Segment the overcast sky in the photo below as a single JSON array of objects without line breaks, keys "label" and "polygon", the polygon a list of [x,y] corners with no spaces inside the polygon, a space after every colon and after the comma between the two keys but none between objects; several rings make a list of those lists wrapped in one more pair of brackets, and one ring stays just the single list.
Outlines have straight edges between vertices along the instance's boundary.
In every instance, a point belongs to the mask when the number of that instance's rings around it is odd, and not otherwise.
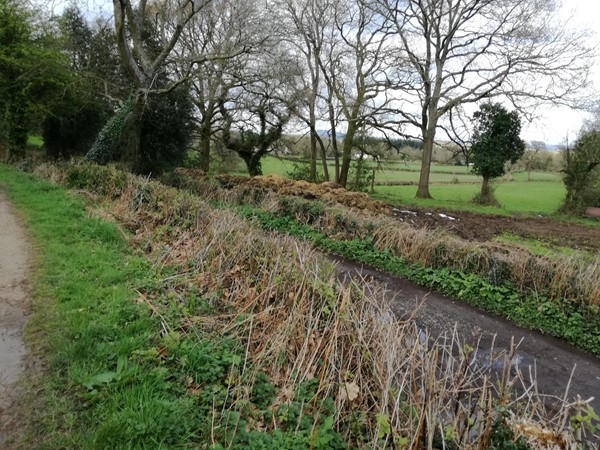
[{"label": "overcast sky", "polygon": [[[562,144],[568,135],[571,142],[575,139],[578,132],[588,114],[578,111],[574,111],[568,108],[548,108],[548,112],[540,111],[541,117],[532,124],[524,126],[522,137],[527,140],[539,140],[551,144]],[[600,41],[600,20],[600,0],[563,0],[564,6],[563,14],[569,18],[572,13],[573,26],[586,27],[596,34],[595,39]],[[596,91],[600,92],[600,58],[593,69],[593,79]]]}]

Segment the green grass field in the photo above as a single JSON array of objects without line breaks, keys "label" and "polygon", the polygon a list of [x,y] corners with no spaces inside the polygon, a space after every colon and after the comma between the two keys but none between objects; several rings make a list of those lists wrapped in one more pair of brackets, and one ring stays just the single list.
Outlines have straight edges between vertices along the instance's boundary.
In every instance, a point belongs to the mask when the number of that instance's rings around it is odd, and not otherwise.
[{"label": "green grass field", "polygon": [[29,135],[27,141],[27,146],[33,147],[40,148],[43,146],[44,142],[42,137],[38,135]]},{"label": "green grass field", "polygon": [[[475,204],[471,201],[480,189],[481,177],[469,173],[470,168],[463,166],[433,165],[430,179],[431,183],[430,190],[434,200],[415,199],[416,185],[375,186],[373,197],[388,202],[404,205],[474,211],[494,214],[509,215],[513,213],[554,215],[564,199],[565,190],[561,174],[552,172],[532,172],[530,176],[525,172],[511,173],[513,181],[504,181],[495,183],[495,193],[501,207],[486,207]],[[419,164],[406,165],[398,162],[384,163],[376,173],[376,183],[417,183],[419,178]],[[294,162],[270,156],[263,159],[263,171],[265,175],[276,174],[285,177],[293,168]],[[335,170],[330,163],[330,171]]]},{"label": "green grass field", "polygon": [[[385,162],[376,167],[376,183],[398,182],[417,183],[419,178],[420,165],[416,164],[405,165],[404,163],[396,162],[389,163]],[[439,183],[450,183],[454,182],[463,183],[481,183],[481,177],[471,173],[471,169],[465,166],[443,165],[437,165],[435,164],[431,166],[431,175],[430,179],[432,184]],[[261,161],[264,175],[274,174],[286,177],[289,172],[293,170],[295,162],[289,159],[282,159],[271,156],[267,156]],[[542,181],[561,182],[561,174],[553,172],[531,172],[531,181]],[[515,172],[511,174],[515,181],[528,181],[528,174],[525,172]],[[335,171],[333,161],[328,161],[328,167],[331,174]],[[374,163],[368,162],[370,166],[375,167]],[[318,170],[321,170],[321,164],[318,164]]]},{"label": "green grass field", "polygon": [[424,207],[456,209],[507,215],[511,213],[537,213],[547,215],[554,214],[560,206],[565,194],[565,189],[562,183],[546,181],[533,182],[521,181],[514,181],[496,184],[495,194],[500,204],[500,208],[492,207],[485,207],[472,203],[472,199],[480,191],[480,186],[476,184],[431,185],[430,190],[431,194],[434,198],[430,200],[418,199],[414,198],[416,191],[416,186],[376,186],[374,197],[388,202],[409,205],[415,205]]}]

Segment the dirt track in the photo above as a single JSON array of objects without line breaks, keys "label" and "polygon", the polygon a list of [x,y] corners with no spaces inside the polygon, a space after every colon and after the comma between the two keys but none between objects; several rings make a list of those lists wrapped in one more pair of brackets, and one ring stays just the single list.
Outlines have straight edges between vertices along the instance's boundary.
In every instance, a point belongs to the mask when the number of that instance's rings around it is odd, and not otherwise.
[{"label": "dirt track", "polygon": [[409,316],[425,298],[416,319],[418,325],[429,332],[430,336],[435,337],[450,331],[456,326],[459,335],[469,343],[477,327],[481,330],[480,350],[486,352],[493,348],[497,350],[508,349],[513,339],[515,343],[522,342],[518,349],[519,367],[525,374],[529,374],[529,367],[535,369],[538,388],[541,393],[563,397],[573,369],[576,365],[568,397],[574,399],[579,394],[583,400],[595,397],[591,404],[596,411],[600,410],[600,359],[579,350],[555,338],[518,327],[507,320],[481,311],[466,304],[437,294],[406,280],[386,274],[372,268],[335,257],[332,257],[341,272],[349,274],[358,274],[384,284],[386,288],[395,298],[392,304],[395,311],[399,316]]},{"label": "dirt track", "polygon": [[413,224],[418,227],[443,228],[464,239],[481,242],[490,240],[494,237],[506,233],[541,241],[549,244],[563,246],[595,252],[600,252],[600,226],[589,226],[541,217],[511,217],[483,214],[473,212],[457,211],[448,212],[447,210],[435,209],[425,209],[413,207],[405,208],[393,208],[392,213],[397,219]]},{"label": "dirt track", "polygon": [[13,426],[14,417],[11,406],[16,397],[15,384],[22,371],[21,359],[25,351],[22,336],[23,328],[29,309],[28,274],[30,248],[24,231],[18,222],[6,199],[0,190],[0,448],[5,448],[4,439]]}]

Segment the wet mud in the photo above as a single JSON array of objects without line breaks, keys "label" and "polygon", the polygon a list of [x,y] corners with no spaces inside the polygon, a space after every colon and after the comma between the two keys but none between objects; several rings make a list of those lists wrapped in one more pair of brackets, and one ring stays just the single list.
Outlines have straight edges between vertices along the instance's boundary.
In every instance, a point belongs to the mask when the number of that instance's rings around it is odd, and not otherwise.
[{"label": "wet mud", "polygon": [[452,333],[455,327],[462,341],[470,343],[476,335],[479,343],[473,363],[499,370],[505,362],[504,353],[514,345],[518,343],[517,352],[511,355],[510,364],[521,371],[527,377],[535,378],[538,392],[551,396],[576,400],[578,395],[583,401],[595,397],[590,403],[596,411],[600,411],[600,359],[592,355],[579,350],[560,340],[544,334],[519,327],[505,319],[477,309],[467,304],[438,294],[404,279],[390,275],[369,267],[336,257],[330,258],[337,263],[338,270],[345,275],[358,275],[367,280],[382,283],[386,290],[386,297],[392,298],[391,305],[396,315],[402,318],[414,317],[417,325],[421,329],[431,338]]},{"label": "wet mud", "polygon": [[5,196],[0,192],[0,448],[5,448],[3,437],[7,435],[6,431],[11,429],[14,421],[13,406],[18,396],[17,382],[23,370],[23,358],[25,351],[23,340],[23,328],[30,308],[28,281],[30,247],[25,233]]},{"label": "wet mud", "polygon": [[411,207],[407,209],[391,208],[391,214],[398,220],[419,227],[426,227],[430,229],[442,228],[457,236],[470,241],[485,242],[504,234],[509,234],[528,239],[533,239],[549,245],[556,245],[600,254],[600,226],[594,226],[556,220],[545,217],[540,217],[501,216],[462,211],[453,211],[449,212],[446,210]]}]

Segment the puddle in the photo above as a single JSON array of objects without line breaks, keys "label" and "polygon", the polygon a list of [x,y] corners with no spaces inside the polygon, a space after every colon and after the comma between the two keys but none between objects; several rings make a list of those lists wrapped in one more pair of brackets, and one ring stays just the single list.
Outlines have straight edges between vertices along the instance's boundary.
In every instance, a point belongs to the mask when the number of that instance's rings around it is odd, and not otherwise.
[{"label": "puddle", "polygon": [[20,363],[25,350],[22,339],[22,333],[18,330],[11,330],[0,326],[0,392],[7,389],[18,380],[22,370]]},{"label": "puddle", "polygon": [[498,370],[503,370],[507,364],[512,368],[521,368],[529,366],[533,363],[533,358],[523,353],[516,352],[509,361],[508,349],[483,350],[481,349],[476,351],[471,362],[471,365],[487,369]]}]

